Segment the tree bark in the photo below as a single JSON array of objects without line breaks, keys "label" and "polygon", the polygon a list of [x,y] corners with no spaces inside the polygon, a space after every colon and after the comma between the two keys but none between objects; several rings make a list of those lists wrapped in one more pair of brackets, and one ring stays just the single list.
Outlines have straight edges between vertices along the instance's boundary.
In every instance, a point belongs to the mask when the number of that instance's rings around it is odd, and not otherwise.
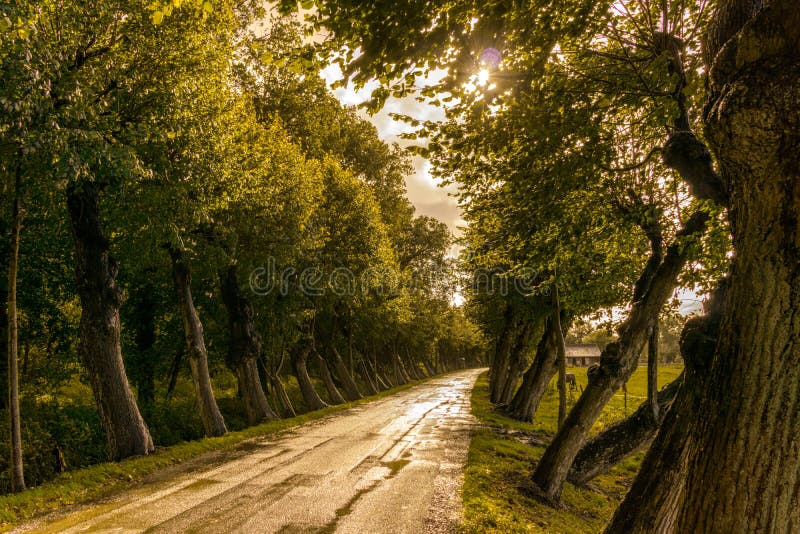
[{"label": "tree bark", "polygon": [[8,404],[10,420],[10,433],[11,487],[12,491],[17,492],[24,490],[25,486],[22,449],[21,420],[19,401],[18,342],[17,297],[17,278],[19,254],[19,245],[23,214],[21,207],[20,177],[18,169],[14,181],[10,256],[8,261],[7,308],[7,348],[8,364],[7,368],[8,380]]},{"label": "tree bark", "polygon": [[594,478],[606,472],[629,456],[645,449],[655,436],[667,412],[670,408],[683,381],[683,373],[656,395],[661,418],[654,418],[650,401],[644,402],[628,417],[611,425],[600,433],[589,439],[579,451],[569,471],[568,480],[577,485],[584,485]]},{"label": "tree bark", "polygon": [[706,118],[706,135],[731,193],[730,212],[734,251],[730,287],[717,346],[692,437],[697,444],[690,454],[685,494],[679,511],[676,532],[792,532],[800,526],[800,377],[800,200],[800,64],[800,11],[795,0],[774,0],[770,2],[731,0],[720,4],[711,27],[720,38],[720,48],[709,47],[715,61],[709,72],[711,97]]},{"label": "tree bark", "polygon": [[401,358],[408,373],[413,380],[421,380],[425,378],[417,364],[413,359],[410,354],[406,347],[406,359]]},{"label": "tree bark", "polygon": [[366,387],[368,395],[374,395],[378,393],[378,386],[374,381],[368,370],[364,360],[362,358],[361,363],[359,370],[363,381]]},{"label": "tree bark", "polygon": [[262,381],[258,369],[257,358],[244,358],[237,363],[235,370],[237,378],[237,386],[244,400],[248,423],[252,425],[265,421],[278,419],[278,417],[272,409],[263,390]]},{"label": "tree bark", "polygon": [[411,381],[410,377],[406,374],[401,361],[398,354],[393,350],[391,355],[392,361],[393,371],[396,385],[402,385],[407,383]]},{"label": "tree bark", "polygon": [[648,341],[647,382],[647,399],[651,409],[652,414],[652,418],[655,422],[659,420],[659,415],[660,403],[658,399],[658,386],[657,382],[658,366],[658,348],[659,326],[657,321],[652,328]]},{"label": "tree bark", "polygon": [[522,384],[517,391],[512,400],[508,410],[509,416],[520,421],[531,422],[541,400],[552,377],[556,371],[557,359],[555,323],[552,317],[546,318],[544,331],[538,344],[536,354],[531,365],[524,375]]},{"label": "tree bark", "polygon": [[106,433],[111,459],[117,460],[131,456],[150,454],[154,449],[152,439],[134,399],[123,364],[120,345],[120,321],[119,312],[121,293],[116,284],[118,264],[109,251],[109,242],[103,234],[100,220],[99,185],[89,182],[71,183],[67,191],[67,204],[75,246],[76,284],[81,303],[79,351],[89,376],[101,420]]},{"label": "tree bark", "polygon": [[497,340],[495,352],[490,371],[489,381],[490,395],[490,401],[495,404],[499,403],[503,391],[508,377],[508,369],[513,340],[516,329],[516,325],[514,309],[512,305],[507,304],[504,314],[503,328]]},{"label": "tree bark", "polygon": [[291,357],[291,361],[294,374],[298,382],[306,408],[310,411],[318,410],[329,406],[321,398],[315,389],[307,371],[307,359],[312,349],[311,341],[302,341],[292,350]]},{"label": "tree bark", "polygon": [[530,341],[534,327],[533,322],[527,321],[521,328],[516,340],[511,354],[509,371],[503,391],[500,397],[499,404],[504,405],[508,405],[512,400],[519,384],[520,379],[527,366],[527,355],[530,348]]},{"label": "tree bark", "polygon": [[634,302],[629,316],[621,327],[618,341],[610,343],[601,354],[600,367],[590,380],[587,386],[537,465],[533,475],[533,481],[541,490],[545,498],[552,503],[559,502],[564,483],[571,465],[592,426],[613,394],[626,382],[635,369],[640,355],[646,343],[648,335],[657,320],[661,308],[674,289],[678,275],[693,251],[692,243],[704,232],[708,216],[705,212],[697,211],[686,223],[676,236],[675,242],[670,246],[664,260],[655,272],[641,300]]},{"label": "tree bark", "polygon": [[565,343],[560,318],[560,301],[557,283],[555,283],[553,291],[554,305],[553,314],[553,318],[556,336],[557,369],[558,373],[559,408],[558,411],[558,429],[562,428],[566,419],[567,407],[566,376]]},{"label": "tree bark", "polygon": [[706,389],[711,358],[715,350],[725,298],[725,288],[724,283],[715,291],[707,304],[705,316],[691,319],[686,323],[681,335],[680,350],[685,363],[684,379],[669,410],[662,410],[663,422],[655,440],[646,455],[639,472],[630,490],[618,508],[605,532],[617,534],[659,532],[664,534],[674,532],[677,513],[683,496],[688,466],[688,459],[694,448],[693,429],[696,425],[696,416],[700,407],[700,400]]},{"label": "tree bark", "polygon": [[272,387],[275,392],[279,402],[283,409],[284,417],[295,417],[297,414],[284,388],[279,376],[274,373],[269,373],[269,379]]},{"label": "tree bark", "polygon": [[382,377],[377,367],[376,360],[375,356],[371,359],[365,355],[364,361],[368,367],[368,372],[373,379],[376,386],[379,391],[389,389],[390,386],[388,384]]},{"label": "tree bark", "polygon": [[327,361],[319,353],[315,352],[318,362],[321,378],[328,394],[329,401],[333,404],[342,404],[346,402],[345,398],[340,393],[333,380]]},{"label": "tree bark", "polygon": [[185,349],[185,343],[180,343],[177,349],[170,368],[168,385],[165,394],[165,399],[170,400],[177,384],[177,380],[179,375]]},{"label": "tree bark", "polygon": [[422,362],[424,366],[428,376],[431,377],[435,375],[436,374],[434,366],[432,365],[430,361],[427,357],[423,355],[422,358]]},{"label": "tree bark", "polygon": [[252,305],[242,293],[238,280],[237,265],[231,264],[221,277],[221,289],[222,297],[228,316],[229,336],[229,345],[226,362],[230,369],[236,374],[239,390],[244,400],[248,422],[252,425],[265,420],[275,420],[277,416],[269,405],[261,383],[257,363],[262,347],[261,337],[256,331],[253,319],[255,314]]},{"label": "tree bark", "polygon": [[345,397],[349,401],[354,401],[362,398],[363,397],[359,390],[357,385],[341,356],[337,349],[332,346],[329,354],[333,360],[335,371],[343,387]]},{"label": "tree bark", "polygon": [[177,295],[178,305],[183,325],[186,351],[188,353],[197,403],[206,436],[219,436],[225,434],[227,430],[223,417],[219,410],[214,394],[208,367],[207,351],[204,340],[204,329],[198,313],[193,303],[193,296],[191,290],[191,270],[183,258],[180,250],[170,249],[173,268],[173,279]]}]

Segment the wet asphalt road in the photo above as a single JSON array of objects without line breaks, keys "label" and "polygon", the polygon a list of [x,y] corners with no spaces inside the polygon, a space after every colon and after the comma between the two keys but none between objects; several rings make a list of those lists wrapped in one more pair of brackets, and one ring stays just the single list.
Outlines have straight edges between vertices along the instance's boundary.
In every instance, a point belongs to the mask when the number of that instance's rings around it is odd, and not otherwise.
[{"label": "wet asphalt road", "polygon": [[275,437],[255,440],[222,457],[210,455],[206,466],[201,459],[196,468],[143,485],[108,502],[84,508],[47,525],[38,524],[36,531],[65,532],[300,532],[391,533],[456,532],[461,512],[461,482],[473,419],[469,410],[471,388],[480,370],[467,370],[437,378],[389,397],[308,424]]}]

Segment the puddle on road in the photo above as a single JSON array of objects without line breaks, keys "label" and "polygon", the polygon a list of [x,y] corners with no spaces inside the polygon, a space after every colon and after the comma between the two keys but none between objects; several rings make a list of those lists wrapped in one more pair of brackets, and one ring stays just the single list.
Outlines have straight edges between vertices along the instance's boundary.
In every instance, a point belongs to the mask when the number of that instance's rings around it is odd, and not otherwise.
[{"label": "puddle on road", "polygon": [[216,484],[220,484],[221,482],[217,480],[209,479],[199,479],[185,486],[177,491],[200,491],[205,489]]},{"label": "puddle on road", "polygon": [[389,468],[390,472],[389,476],[385,478],[388,479],[394,476],[404,467],[410,463],[410,460],[404,459],[398,460],[385,462],[381,462],[382,465]]}]

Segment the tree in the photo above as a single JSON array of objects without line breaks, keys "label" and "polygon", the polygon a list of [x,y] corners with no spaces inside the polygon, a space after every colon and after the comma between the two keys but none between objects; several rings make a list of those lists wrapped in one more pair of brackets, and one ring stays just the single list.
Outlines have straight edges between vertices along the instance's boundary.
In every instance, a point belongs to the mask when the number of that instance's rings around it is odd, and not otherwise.
[{"label": "tree", "polygon": [[[798,324],[791,319],[800,304],[789,289],[797,285],[796,248],[792,242],[798,231],[796,218],[784,219],[779,215],[798,206],[797,178],[796,155],[782,150],[794,134],[783,126],[798,121],[797,91],[798,11],[791,2],[779,0],[764,4],[744,1],[719,3],[709,31],[706,60],[711,69],[708,112],[704,117],[705,131],[731,198],[730,218],[735,252],[717,340],[709,366],[709,376],[702,390],[689,395],[699,395],[699,405],[684,406],[680,413],[693,421],[682,457],[687,459],[688,471],[662,453],[681,425],[674,419],[664,423],[648,460],[666,462],[662,469],[677,473],[686,486],[672,494],[675,514],[659,509],[657,519],[668,528],[706,532],[718,529],[749,531],[763,529],[786,530],[799,521],[796,473],[800,461],[796,450],[785,446],[784,437],[796,433],[796,404],[791,401],[800,384],[796,368]],[[608,530],[618,532],[624,522],[635,526],[652,510],[632,511],[627,504],[639,496],[631,492]],[[643,470],[635,483],[664,487],[651,470]],[[761,116],[757,124],[746,117]]]}]

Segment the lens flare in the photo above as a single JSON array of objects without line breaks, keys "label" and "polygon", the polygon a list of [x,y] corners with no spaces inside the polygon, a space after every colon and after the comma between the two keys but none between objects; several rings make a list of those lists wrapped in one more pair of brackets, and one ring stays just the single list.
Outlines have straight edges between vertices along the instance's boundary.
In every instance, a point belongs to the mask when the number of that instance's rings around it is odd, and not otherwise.
[{"label": "lens flare", "polygon": [[502,57],[501,53],[497,49],[492,47],[488,47],[481,52],[479,58],[480,63],[487,68],[491,70],[495,70],[499,68]]}]

